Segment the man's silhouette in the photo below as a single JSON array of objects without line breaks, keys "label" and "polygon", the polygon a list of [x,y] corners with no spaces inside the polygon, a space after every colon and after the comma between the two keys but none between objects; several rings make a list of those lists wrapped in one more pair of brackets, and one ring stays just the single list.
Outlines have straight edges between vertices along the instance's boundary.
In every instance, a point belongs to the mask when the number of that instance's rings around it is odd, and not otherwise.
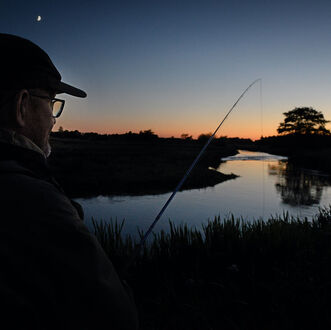
[{"label": "man's silhouette", "polygon": [[46,53],[34,43],[16,36],[0,33],[0,217],[0,328],[8,329],[137,329],[137,318],[134,303],[119,279],[112,265],[95,238],[87,229],[82,220],[83,215],[81,207],[68,198],[53,178],[47,166],[47,158],[50,152],[49,135],[57,117],[62,113],[65,101],[55,98],[56,94],[65,93],[79,97],[87,97],[85,92],[62,82],[59,73]]}]

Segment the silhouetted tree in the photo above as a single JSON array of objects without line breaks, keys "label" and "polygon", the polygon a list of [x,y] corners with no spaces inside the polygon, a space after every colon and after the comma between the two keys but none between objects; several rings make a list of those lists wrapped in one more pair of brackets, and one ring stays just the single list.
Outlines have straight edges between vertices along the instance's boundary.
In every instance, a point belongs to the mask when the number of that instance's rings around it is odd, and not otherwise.
[{"label": "silhouetted tree", "polygon": [[142,131],[139,132],[140,135],[150,136],[157,135],[150,129]]},{"label": "silhouetted tree", "polygon": [[192,140],[192,135],[186,134],[188,133],[185,133],[181,134],[181,139],[188,140]]},{"label": "silhouetted tree", "polygon": [[284,122],[281,122],[277,130],[278,133],[286,135],[289,134],[302,134],[300,135],[315,134],[326,135],[331,134],[329,130],[325,128],[325,124],[329,122],[328,120],[325,120],[324,116],[321,111],[317,111],[311,107],[299,107],[287,112],[283,113],[285,117]]},{"label": "silhouetted tree", "polygon": [[204,143],[211,137],[212,133],[207,133],[205,134],[200,134],[197,140],[199,141],[197,142]]},{"label": "silhouetted tree", "polygon": [[158,135],[154,133],[151,129],[147,129],[149,130],[140,131],[139,134],[140,137],[145,140],[153,140],[158,138]]}]

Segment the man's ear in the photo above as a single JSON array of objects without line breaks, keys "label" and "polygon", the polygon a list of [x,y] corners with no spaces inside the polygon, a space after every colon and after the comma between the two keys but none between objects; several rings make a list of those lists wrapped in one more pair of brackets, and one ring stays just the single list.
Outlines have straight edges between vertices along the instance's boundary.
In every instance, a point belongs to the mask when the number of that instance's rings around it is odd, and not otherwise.
[{"label": "man's ear", "polygon": [[20,127],[22,128],[26,126],[27,112],[28,114],[29,107],[31,107],[29,96],[29,92],[25,89],[22,89],[16,96],[16,106],[15,110],[16,118],[16,124]]}]

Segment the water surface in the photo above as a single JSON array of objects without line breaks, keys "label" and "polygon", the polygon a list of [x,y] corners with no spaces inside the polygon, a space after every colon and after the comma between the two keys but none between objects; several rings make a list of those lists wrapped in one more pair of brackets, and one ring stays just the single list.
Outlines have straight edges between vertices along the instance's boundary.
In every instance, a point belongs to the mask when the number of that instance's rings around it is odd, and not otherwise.
[{"label": "water surface", "polygon": [[[160,229],[169,229],[168,220],[171,219],[175,223],[186,223],[200,228],[202,224],[218,215],[224,217],[232,214],[237,217],[241,217],[247,221],[260,218],[266,219],[271,215],[282,214],[286,212],[294,216],[309,217],[317,213],[319,206],[329,206],[331,198],[331,184],[330,177],[320,172],[307,169],[299,169],[290,165],[284,157],[258,152],[241,151],[235,156],[225,158],[217,170],[227,174],[232,173],[240,176],[235,179],[229,180],[209,188],[189,190],[177,193],[174,199],[155,228],[156,231]],[[87,226],[91,226],[91,218],[108,221],[112,219],[125,220],[124,233],[137,233],[137,227],[146,230],[169,197],[170,193],[158,195],[132,196],[100,196],[93,198],[76,200],[84,207]]]}]

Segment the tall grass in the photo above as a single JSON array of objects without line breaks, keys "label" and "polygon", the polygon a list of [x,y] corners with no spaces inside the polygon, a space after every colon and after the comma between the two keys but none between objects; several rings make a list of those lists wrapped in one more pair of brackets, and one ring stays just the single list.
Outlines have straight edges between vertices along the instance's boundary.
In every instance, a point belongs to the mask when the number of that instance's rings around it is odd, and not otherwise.
[{"label": "tall grass", "polygon": [[[141,319],[141,329],[304,329],[309,327],[315,329],[326,329],[331,327],[331,314],[329,313],[331,292],[331,208],[324,208],[312,219],[291,217],[287,214],[271,217],[266,221],[258,220],[248,222],[232,217],[223,220],[218,216],[199,229],[184,225],[176,226],[170,222],[169,232],[161,231],[155,234],[139,256],[130,270],[128,279],[134,291]],[[126,260],[132,255],[135,243],[131,236],[123,237],[121,233],[124,223],[107,223],[93,221],[96,236],[117,268],[121,266],[121,261]]]}]

